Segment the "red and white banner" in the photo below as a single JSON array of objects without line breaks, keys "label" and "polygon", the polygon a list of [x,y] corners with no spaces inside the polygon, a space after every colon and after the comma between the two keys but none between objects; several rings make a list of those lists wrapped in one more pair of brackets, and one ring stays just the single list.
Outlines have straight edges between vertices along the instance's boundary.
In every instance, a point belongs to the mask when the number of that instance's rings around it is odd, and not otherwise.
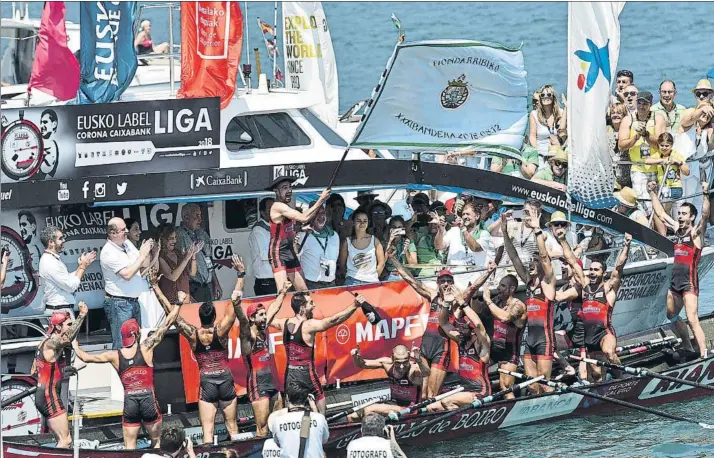
[{"label": "red and white banner", "polygon": [[[363,356],[368,359],[390,356],[392,348],[399,344],[420,346],[430,306],[404,282],[392,282],[384,285],[374,285],[344,289],[334,289],[314,292],[312,296],[316,306],[314,317],[318,319],[332,315],[342,310],[354,300],[353,292],[362,294],[379,312],[383,320],[376,325],[371,325],[360,309],[344,323],[316,336],[315,364],[322,383],[335,383],[338,378],[343,382],[385,379],[387,374],[380,370],[359,370],[353,364],[350,352],[358,343]],[[196,362],[187,340],[181,336],[181,357],[185,391],[187,403],[198,402],[199,377]],[[229,362],[238,395],[246,394],[246,369],[240,354],[239,329],[237,320],[229,335]],[[281,332],[270,327],[270,341],[271,351],[275,356],[279,374],[284,374],[286,361]],[[182,306],[181,316],[195,326],[199,327],[198,304]],[[288,318],[294,315],[290,307],[291,294],[285,300],[277,318]],[[216,302],[217,318],[222,317],[226,307],[230,306],[228,301]],[[450,370],[456,371],[458,358],[453,356]],[[256,299],[245,299],[242,304],[245,310]],[[456,346],[452,343],[452,355],[457,355]],[[276,381],[282,390],[283,379]],[[270,302],[263,301],[267,308]]]},{"label": "red and white banner", "polygon": [[238,2],[218,1],[181,2],[181,87],[177,94],[177,98],[221,97],[221,109],[226,108],[234,94],[240,59],[243,35],[243,18]]}]

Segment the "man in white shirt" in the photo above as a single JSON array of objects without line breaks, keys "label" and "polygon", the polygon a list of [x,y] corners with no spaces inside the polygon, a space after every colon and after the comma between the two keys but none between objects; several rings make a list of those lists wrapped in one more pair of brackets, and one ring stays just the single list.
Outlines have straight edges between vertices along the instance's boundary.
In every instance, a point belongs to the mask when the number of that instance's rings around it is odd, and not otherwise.
[{"label": "man in white shirt", "polygon": [[489,232],[482,227],[481,220],[481,211],[473,202],[469,202],[464,205],[460,218],[456,217],[454,224],[447,232],[445,224],[441,224],[434,241],[434,247],[438,250],[448,250],[447,265],[467,265],[479,267],[486,267],[489,261],[495,260],[495,250]]},{"label": "man in white shirt", "polygon": [[566,231],[566,238],[570,246],[576,245],[576,239],[575,235],[570,229],[570,224],[565,214],[559,211],[555,211],[551,216],[550,221],[546,225],[550,230],[545,233],[546,237],[546,248],[552,260],[552,265],[554,274],[558,280],[563,277],[563,264],[560,259],[564,259],[563,249],[558,239],[554,235],[554,231],[558,228],[564,228]]},{"label": "man in white shirt", "polygon": [[314,219],[310,226],[303,226],[302,231],[298,236],[298,255],[308,289],[313,290],[335,286],[336,261],[339,255],[340,245],[340,237],[332,228],[327,225],[327,218],[325,206],[321,206],[317,211]]},{"label": "man in white shirt", "polygon": [[[301,384],[292,381],[286,388],[287,401],[288,407],[272,413],[268,420],[269,429],[276,443],[282,450],[281,458],[323,458],[323,446],[329,439],[329,430],[325,416],[318,412],[316,406],[313,401],[309,399],[309,393],[308,388]],[[301,432],[301,426],[304,417],[308,417],[305,412],[309,412],[310,426],[304,449],[304,455],[300,456]]]},{"label": "man in white shirt", "polygon": [[140,268],[148,266],[149,256],[154,244],[152,239],[145,240],[138,251],[127,239],[128,230],[123,219],[116,217],[109,220],[107,228],[107,241],[101,250],[100,263],[105,282],[105,294],[104,309],[110,324],[113,344],[113,350],[122,348],[120,329],[122,324],[133,317],[141,324],[140,308],[138,298],[141,293],[149,290],[148,282],[140,274]]},{"label": "man in white shirt", "polygon": [[277,294],[276,284],[273,275],[272,269],[268,257],[270,237],[270,210],[274,202],[274,198],[265,198],[260,201],[258,208],[259,210],[259,220],[252,226],[249,238],[249,244],[251,259],[252,273],[255,278],[254,289],[255,296],[272,295]]},{"label": "man in white shirt", "polygon": [[44,293],[43,302],[45,306],[45,313],[50,315],[57,311],[67,311],[74,319],[74,308],[76,301],[74,295],[86,270],[96,257],[96,251],[85,252],[78,258],[78,267],[75,271],[70,273],[60,256],[64,248],[65,236],[58,227],[49,225],[41,231],[40,238],[45,250],[39,261],[39,276],[44,287]]},{"label": "man in white shirt", "polygon": [[362,437],[352,440],[347,447],[347,458],[356,457],[406,458],[406,456],[397,443],[393,426],[386,426],[386,417],[379,414],[372,413],[365,416],[362,422],[361,431]]}]

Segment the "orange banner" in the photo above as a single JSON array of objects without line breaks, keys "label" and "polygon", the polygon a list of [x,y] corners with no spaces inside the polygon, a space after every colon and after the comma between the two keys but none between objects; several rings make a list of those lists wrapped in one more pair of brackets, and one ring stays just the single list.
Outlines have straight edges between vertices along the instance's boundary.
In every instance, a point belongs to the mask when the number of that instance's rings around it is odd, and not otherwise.
[{"label": "orange banner", "polygon": [[[392,348],[399,344],[420,346],[430,306],[404,282],[392,282],[387,284],[324,290],[311,293],[315,304],[314,318],[318,319],[333,315],[354,301],[353,293],[360,293],[377,309],[383,320],[374,326],[370,324],[361,310],[357,310],[347,321],[325,332],[316,334],[315,355],[316,369],[323,383],[335,383],[338,378],[341,382],[386,379],[386,374],[380,370],[360,370],[354,367],[350,351],[359,344],[363,356],[369,360],[391,355]],[[181,361],[187,403],[198,402],[199,377],[196,362],[187,340],[181,336]],[[237,319],[229,335],[229,362],[238,395],[245,395],[247,371],[240,354],[239,329]],[[282,376],[285,370],[286,360],[281,333],[273,328],[269,329],[271,351],[275,356],[278,372]],[[181,316],[194,326],[200,326],[198,315],[198,304],[182,306]],[[287,296],[277,317],[288,318],[294,315],[290,306],[291,295]],[[216,302],[217,320],[222,317],[229,301]],[[245,310],[257,299],[244,299],[242,306]],[[457,371],[457,358],[453,356],[450,371]],[[452,356],[457,354],[455,344],[452,344]],[[269,307],[269,301],[262,300],[265,306]],[[276,381],[281,389],[283,380]]]},{"label": "orange banner", "polygon": [[177,98],[221,97],[221,109],[226,108],[234,94],[240,59],[243,35],[243,18],[238,2],[212,1],[201,1],[197,2],[181,2],[181,87],[177,94]]}]

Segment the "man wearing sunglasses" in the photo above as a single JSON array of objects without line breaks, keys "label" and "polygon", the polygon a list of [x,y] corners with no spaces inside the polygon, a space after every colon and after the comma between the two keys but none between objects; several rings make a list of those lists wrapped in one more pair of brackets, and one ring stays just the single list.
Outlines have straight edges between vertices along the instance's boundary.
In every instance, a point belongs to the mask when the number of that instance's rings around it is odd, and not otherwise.
[{"label": "man wearing sunglasses", "polygon": [[555,153],[548,161],[548,167],[542,168],[536,173],[532,179],[534,182],[557,189],[562,191],[566,191],[568,162],[568,155],[562,148],[556,147]]},{"label": "man wearing sunglasses", "polygon": [[364,416],[374,413],[386,415],[393,411],[397,411],[421,401],[423,379],[429,376],[429,368],[425,363],[418,348],[412,348],[411,353],[405,345],[399,344],[393,348],[391,357],[386,357],[370,360],[362,358],[359,345],[351,351],[354,365],[360,369],[383,369],[387,376],[390,390],[390,402],[373,404],[348,416],[348,420],[353,422],[360,421]]},{"label": "man wearing sunglasses", "polygon": [[633,85],[634,81],[634,77],[633,73],[629,70],[624,69],[618,71],[616,75],[616,88],[615,95],[611,99],[611,105],[620,102],[624,102],[625,98],[623,94],[627,87]]},{"label": "man wearing sunglasses", "polygon": [[651,107],[651,111],[662,114],[666,120],[666,132],[671,133],[674,135],[678,132],[681,123],[682,117],[686,109],[684,106],[675,102],[675,98],[677,93],[675,82],[671,80],[663,80],[659,87],[660,101]]},{"label": "man wearing sunglasses", "polygon": [[622,93],[623,101],[629,113],[632,114],[637,110],[637,97],[639,93],[637,87],[631,84],[626,87]]}]

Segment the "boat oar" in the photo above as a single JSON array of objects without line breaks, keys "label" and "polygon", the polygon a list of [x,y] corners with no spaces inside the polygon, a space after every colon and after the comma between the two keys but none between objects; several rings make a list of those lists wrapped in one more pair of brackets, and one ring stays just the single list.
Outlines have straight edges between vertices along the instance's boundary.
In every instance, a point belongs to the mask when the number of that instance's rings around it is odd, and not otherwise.
[{"label": "boat oar", "polygon": [[616,348],[616,353],[623,351],[632,349],[644,346],[649,346],[654,344],[658,344],[666,341],[675,340],[675,336],[668,336],[663,338],[657,338],[628,345],[622,346]]},{"label": "boat oar", "polygon": [[328,424],[342,418],[347,416],[352,413],[356,412],[381,401],[381,399],[377,398],[369,401],[369,402],[356,406],[350,408],[329,417],[326,420]]},{"label": "boat oar", "polygon": [[[696,382],[666,375],[640,368],[627,366],[616,364],[606,361],[595,360],[590,358],[581,358],[584,362],[606,368],[618,369],[632,375],[650,377],[698,388],[714,391],[714,386],[711,386]],[[572,359],[580,360],[581,357],[571,356]]]},{"label": "boat oar", "polygon": [[[678,421],[696,424],[705,429],[714,429],[714,425],[709,424],[661,411],[622,400],[605,396],[591,392],[585,389],[581,389],[549,381],[543,380],[539,382],[554,388],[558,388],[564,391],[573,393],[611,403],[632,409],[649,413],[658,416]],[[531,377],[515,372],[507,371],[508,374],[521,379],[532,379]]]},{"label": "boat oar", "polygon": [[418,403],[408,407],[398,412],[389,412],[389,419],[393,421],[397,421],[401,417],[407,415],[431,404],[442,400],[443,399],[460,392],[466,389],[462,386],[458,386],[452,390],[436,396],[424,400]]},{"label": "boat oar", "polygon": [[624,356],[637,354],[652,350],[654,350],[665,347],[669,347],[677,345],[681,343],[681,339],[678,338],[674,340],[667,340],[659,342],[626,349],[617,352],[617,356]]},{"label": "boat oar", "polygon": [[19,393],[10,397],[6,399],[3,399],[1,403],[1,408],[4,410],[8,406],[15,403],[20,400],[26,397],[34,394],[37,390],[37,386],[33,386],[27,390]]},{"label": "boat oar", "polygon": [[515,391],[521,390],[532,384],[544,380],[543,376],[538,377],[515,385],[511,387],[486,397],[480,400],[476,399],[468,405],[454,410],[449,411],[431,420],[427,421],[407,430],[401,432],[395,437],[398,439],[403,438],[409,434],[413,433],[412,429],[417,428],[422,429],[427,428],[442,421],[447,418],[451,417],[465,411],[483,406],[502,399],[505,395]]}]

